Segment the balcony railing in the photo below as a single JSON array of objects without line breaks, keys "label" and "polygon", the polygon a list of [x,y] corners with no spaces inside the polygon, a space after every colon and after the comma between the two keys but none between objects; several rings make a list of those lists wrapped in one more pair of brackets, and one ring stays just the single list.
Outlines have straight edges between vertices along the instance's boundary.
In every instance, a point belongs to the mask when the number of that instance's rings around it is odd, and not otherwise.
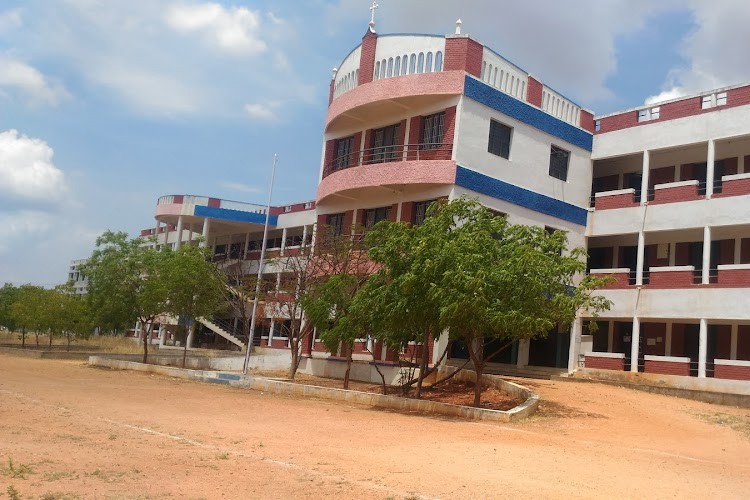
[{"label": "balcony railing", "polygon": [[364,149],[335,157],[324,165],[324,177],[337,171],[359,166],[375,164],[406,161],[437,160],[452,160],[452,143],[420,143],[417,144],[393,145]]}]

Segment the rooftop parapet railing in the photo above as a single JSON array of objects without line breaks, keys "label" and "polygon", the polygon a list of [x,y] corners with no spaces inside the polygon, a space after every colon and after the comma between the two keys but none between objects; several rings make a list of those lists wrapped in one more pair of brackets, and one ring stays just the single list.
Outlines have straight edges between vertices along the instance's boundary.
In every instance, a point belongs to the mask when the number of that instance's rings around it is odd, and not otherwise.
[{"label": "rooftop parapet railing", "polygon": [[382,146],[355,151],[335,157],[324,165],[324,177],[337,171],[359,166],[384,163],[407,161],[452,160],[452,143],[420,143],[418,144],[411,144]]},{"label": "rooftop parapet railing", "polygon": [[253,213],[265,214],[266,210],[265,206],[256,204],[229,200],[223,200],[216,198],[212,198],[204,196],[188,195],[167,195],[159,197],[156,205],[175,204],[186,204],[191,205],[206,206]]}]

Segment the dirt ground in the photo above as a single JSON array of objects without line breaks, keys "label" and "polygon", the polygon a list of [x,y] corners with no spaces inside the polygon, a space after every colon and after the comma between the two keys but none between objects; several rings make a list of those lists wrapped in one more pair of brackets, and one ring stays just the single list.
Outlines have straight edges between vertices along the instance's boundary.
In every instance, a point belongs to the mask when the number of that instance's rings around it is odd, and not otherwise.
[{"label": "dirt ground", "polygon": [[750,410],[718,406],[598,384],[524,380],[544,397],[539,414],[517,424],[484,423],[381,411],[312,399],[293,399],[252,391],[131,372],[96,369],[77,362],[38,360],[0,355],[0,496],[23,498],[149,499],[154,498],[446,498],[569,497],[584,498],[747,497],[750,486]]}]

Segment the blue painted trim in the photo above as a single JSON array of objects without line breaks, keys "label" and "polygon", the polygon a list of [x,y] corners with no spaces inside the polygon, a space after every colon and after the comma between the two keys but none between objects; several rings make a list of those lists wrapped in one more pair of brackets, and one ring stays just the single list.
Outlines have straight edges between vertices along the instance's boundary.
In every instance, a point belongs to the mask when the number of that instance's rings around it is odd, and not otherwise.
[{"label": "blue painted trim", "polygon": [[519,206],[582,226],[586,226],[588,210],[554,198],[525,189],[485,175],[458,165],[457,167],[455,184],[475,192],[512,203]]},{"label": "blue painted trim", "polygon": [[593,141],[593,134],[569,124],[531,105],[502,92],[470,76],[465,77],[464,95],[469,98],[551,135],[588,151],[592,151]]},{"label": "blue painted trim", "polygon": [[[196,205],[194,209],[194,215],[208,218],[225,220],[248,223],[253,223],[262,225],[265,224],[265,214],[240,211],[236,210]],[[269,226],[276,226],[278,221],[278,215],[270,215],[269,220]]]}]

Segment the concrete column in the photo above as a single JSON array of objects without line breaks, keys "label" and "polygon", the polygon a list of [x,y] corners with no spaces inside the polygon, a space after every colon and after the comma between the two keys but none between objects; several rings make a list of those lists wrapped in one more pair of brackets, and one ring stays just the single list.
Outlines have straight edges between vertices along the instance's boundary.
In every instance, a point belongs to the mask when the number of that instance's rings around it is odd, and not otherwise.
[{"label": "concrete column", "polygon": [[188,349],[192,348],[193,344],[195,331],[197,327],[197,321],[193,319],[193,325],[188,330],[188,334],[186,340],[186,345],[187,349]]},{"label": "concrete column", "polygon": [[306,225],[303,226],[302,245],[300,246],[306,246],[307,244],[306,239],[307,241],[308,231],[308,226]]},{"label": "concrete column", "polygon": [[631,339],[631,363],[630,372],[638,372],[639,343],[640,335],[640,322],[639,318],[635,317],[633,319],[633,325]]},{"label": "concrete column", "polygon": [[158,248],[159,242],[159,234],[160,224],[161,224],[158,220],[156,223],[154,237],[154,248]]},{"label": "concrete column", "polygon": [[708,145],[706,175],[706,198],[709,199],[712,197],[714,184],[715,142],[714,140],[709,140]]},{"label": "concrete column", "polygon": [[730,349],[730,360],[737,360],[737,354],[738,332],[738,324],[737,323],[731,325]]},{"label": "concrete column", "polygon": [[745,171],[744,161],[744,157],[741,155],[737,157],[737,163],[738,173],[744,173]]},{"label": "concrete column", "polygon": [[640,287],[643,283],[643,270],[644,264],[645,242],[645,235],[643,231],[640,231],[638,235],[637,255],[636,270],[636,285]]},{"label": "concrete column", "polygon": [[618,176],[618,189],[623,189],[624,187],[624,173],[619,173]]},{"label": "concrete column", "polygon": [[613,246],[613,253],[611,265],[612,268],[616,268],[620,266],[618,266],[619,258],[619,246]]},{"label": "concrete column", "polygon": [[703,255],[703,259],[702,266],[703,264],[702,275],[702,284],[708,284],[710,279],[710,272],[711,242],[711,228],[705,225],[704,230]]},{"label": "concrete column", "polygon": [[607,352],[613,352],[614,338],[614,332],[615,322],[613,321],[609,321],[608,324],[608,331],[607,348]]},{"label": "concrete column", "polygon": [[679,164],[675,165],[674,177],[674,181],[676,182],[680,181],[681,171],[681,165],[678,163]]},{"label": "concrete column", "polygon": [[673,242],[669,243],[669,266],[675,266],[676,258],[676,242]]},{"label": "concrete column", "polygon": [[571,373],[575,371],[578,367],[578,362],[580,354],[581,346],[582,323],[584,323],[580,317],[574,320],[570,329],[570,343],[568,365],[568,372]]},{"label": "concrete column", "polygon": [[672,334],[673,325],[670,321],[666,324],[665,345],[665,356],[671,356],[671,352]]},{"label": "concrete column", "polygon": [[[437,338],[434,339],[433,356],[433,363],[442,356],[444,350],[446,349],[449,342],[449,333],[446,328]],[[441,365],[445,366],[448,356],[447,354],[441,363]],[[383,346],[383,350],[385,353],[385,346]]]},{"label": "concrete column", "polygon": [[163,324],[160,324],[159,329],[159,346],[160,348],[164,346],[165,345],[165,341],[166,331]]},{"label": "concrete column", "polygon": [[737,264],[741,263],[741,245],[742,239],[740,238],[735,238],[734,253],[733,264]]},{"label": "concrete column", "polygon": [[706,368],[707,346],[707,337],[708,333],[707,320],[705,319],[700,319],[699,342],[698,365],[698,378],[706,378]]},{"label": "concrete column", "polygon": [[194,228],[194,224],[191,222],[188,226],[189,233],[188,236],[188,242],[192,247]]},{"label": "concrete column", "polygon": [[204,218],[203,229],[202,234],[203,240],[200,244],[201,247],[206,247],[208,244],[208,239],[210,228],[210,219],[208,218]]},{"label": "concrete column", "polygon": [[280,250],[280,255],[283,256],[285,251],[286,245],[287,232],[287,228],[283,228],[282,231],[282,240]]},{"label": "concrete column", "polygon": [[401,201],[400,200],[397,206],[396,221],[401,221],[402,209],[403,202]]},{"label": "concrete column", "polygon": [[529,358],[530,340],[519,340],[518,346],[517,357],[517,361],[516,366],[519,368],[524,368],[528,366],[529,362]]},{"label": "concrete column", "polygon": [[179,217],[178,215],[178,220],[176,232],[176,236],[175,249],[179,249],[181,246],[182,241],[183,225],[183,217],[181,214]]},{"label": "concrete column", "polygon": [[643,153],[642,177],[641,190],[641,198],[640,205],[647,205],[648,199],[649,176],[650,166],[649,168],[650,160],[650,153],[647,149]]},{"label": "concrete column", "polygon": [[274,330],[275,324],[274,320],[271,320],[267,344],[267,345],[271,347],[274,334]]}]

